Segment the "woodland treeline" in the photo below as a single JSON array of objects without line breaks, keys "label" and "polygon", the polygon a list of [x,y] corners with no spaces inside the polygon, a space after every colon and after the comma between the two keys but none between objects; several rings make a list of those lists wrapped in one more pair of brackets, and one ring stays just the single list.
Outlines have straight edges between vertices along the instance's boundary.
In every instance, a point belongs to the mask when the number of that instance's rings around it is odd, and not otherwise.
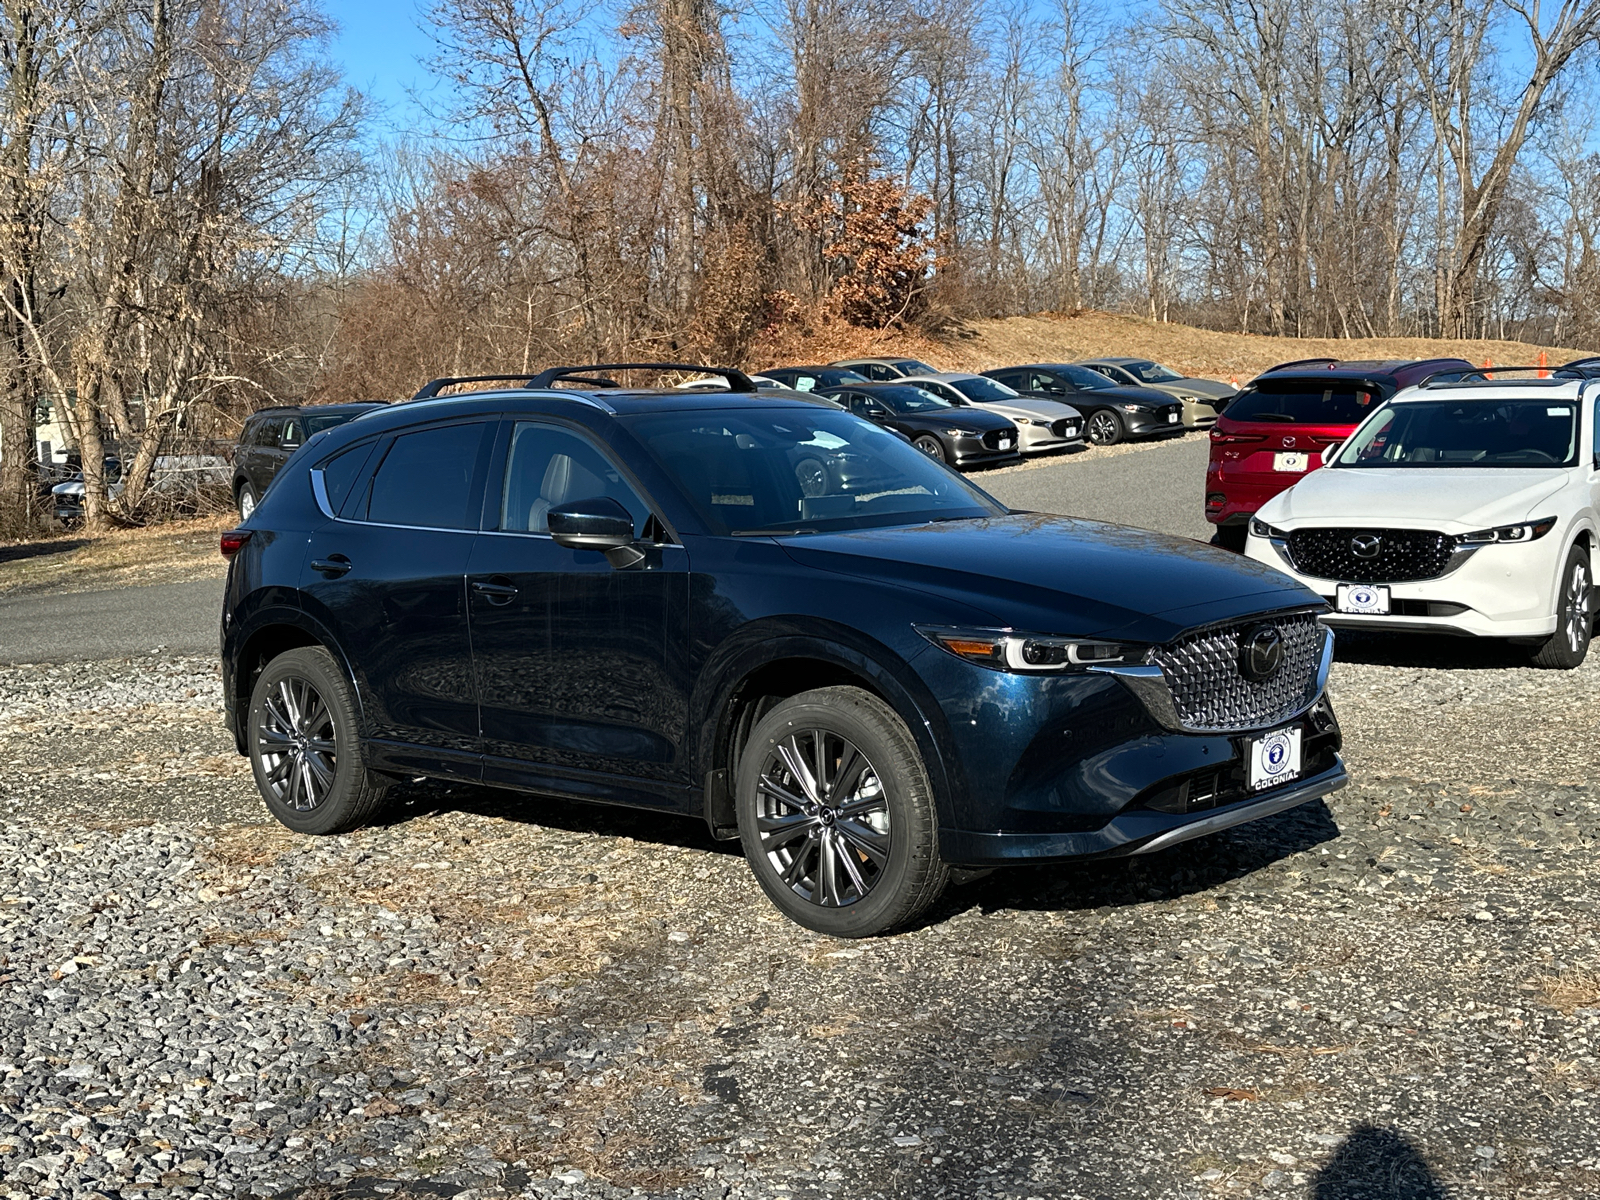
[{"label": "woodland treeline", "polygon": [[[329,19],[314,0],[0,0],[0,253],[5,382],[0,419],[0,534],[25,532],[37,510],[32,427],[46,405],[66,414],[85,465],[90,521],[138,519],[156,457],[202,435],[231,432],[244,411],[273,401],[404,396],[429,376],[622,355],[746,361],[764,334],[787,323],[944,326],[973,316],[1097,307],[1222,328],[1301,336],[1503,336],[1572,343],[1600,334],[1600,156],[1595,153],[1600,0],[1155,0],[1142,6],[986,0],[440,0],[420,15],[437,39],[419,128],[389,131],[328,60]],[[113,443],[129,470],[121,495],[109,497],[97,464]]]}]

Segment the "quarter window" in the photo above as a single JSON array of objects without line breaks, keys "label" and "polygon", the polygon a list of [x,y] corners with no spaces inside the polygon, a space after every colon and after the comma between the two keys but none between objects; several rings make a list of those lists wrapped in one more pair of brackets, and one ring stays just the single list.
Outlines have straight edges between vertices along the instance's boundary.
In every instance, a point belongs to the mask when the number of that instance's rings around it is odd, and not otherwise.
[{"label": "quarter window", "polygon": [[331,459],[322,466],[324,485],[332,512],[337,515],[341,513],[376,444],[369,442],[344,451]]},{"label": "quarter window", "polygon": [[482,422],[435,427],[396,437],[373,478],[366,519],[378,523],[444,529],[476,529],[479,523],[471,505],[473,476],[486,424]]},{"label": "quarter window", "polygon": [[500,524],[501,531],[548,533],[547,515],[550,509],[566,503],[605,497],[619,501],[634,518],[635,537],[641,537],[651,512],[614,465],[596,447],[568,429],[536,422],[518,422],[514,427],[503,485]]}]

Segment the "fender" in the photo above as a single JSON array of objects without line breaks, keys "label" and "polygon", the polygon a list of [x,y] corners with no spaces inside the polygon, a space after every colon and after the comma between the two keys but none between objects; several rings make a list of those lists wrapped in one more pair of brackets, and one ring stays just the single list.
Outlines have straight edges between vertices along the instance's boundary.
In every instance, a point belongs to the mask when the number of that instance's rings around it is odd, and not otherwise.
[{"label": "fender", "polygon": [[[958,765],[949,763],[940,747],[951,743],[944,715],[932,694],[906,660],[889,647],[847,626],[823,619],[797,616],[759,618],[740,628],[723,641],[708,658],[690,700],[693,744],[690,758],[701,781],[718,768],[723,717],[742,683],[762,667],[786,659],[808,659],[838,667],[864,679],[886,700],[907,725],[924,760],[941,818],[948,817],[967,786]],[[707,793],[703,798],[709,821],[714,798]]]},{"label": "fender", "polygon": [[[331,653],[352,687],[363,728],[365,724],[364,691],[353,664],[325,625],[313,615],[298,606],[299,594],[290,591],[288,596],[274,595],[265,599],[261,606],[236,623],[225,637],[223,650],[225,705],[229,725],[240,753],[246,754],[243,706],[238,703],[239,669],[246,653],[261,634],[271,629],[288,627],[298,630]],[[286,589],[270,589],[281,594]]]}]

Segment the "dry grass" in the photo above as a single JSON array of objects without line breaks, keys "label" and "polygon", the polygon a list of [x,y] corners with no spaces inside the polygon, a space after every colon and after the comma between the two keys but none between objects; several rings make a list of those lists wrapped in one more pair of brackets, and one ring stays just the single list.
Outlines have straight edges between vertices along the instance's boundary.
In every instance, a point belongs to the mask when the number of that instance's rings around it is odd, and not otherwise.
[{"label": "dry grass", "polygon": [[1298,339],[1220,332],[1124,315],[1090,311],[1072,315],[1046,314],[976,321],[940,341],[915,332],[879,332],[838,325],[788,326],[762,342],[751,356],[756,368],[791,362],[823,362],[856,355],[908,354],[950,370],[982,370],[1018,362],[1069,361],[1102,355],[1147,356],[1192,376],[1242,381],[1278,362],[1325,355],[1347,359],[1420,358],[1454,354],[1475,363],[1535,364],[1542,349],[1553,365],[1591,353],[1582,349],[1539,346],[1518,342],[1477,340],[1381,339]]},{"label": "dry grass", "polygon": [[66,535],[32,541],[0,543],[0,596],[90,591],[142,584],[169,583],[222,576],[227,566],[218,551],[218,534],[238,523],[235,515],[226,515],[188,519],[148,527]]},{"label": "dry grass", "polygon": [[1600,972],[1571,971],[1558,975],[1541,976],[1532,981],[1540,992],[1544,1003],[1566,1015],[1570,1015],[1576,1010],[1582,1008],[1600,1008]]}]

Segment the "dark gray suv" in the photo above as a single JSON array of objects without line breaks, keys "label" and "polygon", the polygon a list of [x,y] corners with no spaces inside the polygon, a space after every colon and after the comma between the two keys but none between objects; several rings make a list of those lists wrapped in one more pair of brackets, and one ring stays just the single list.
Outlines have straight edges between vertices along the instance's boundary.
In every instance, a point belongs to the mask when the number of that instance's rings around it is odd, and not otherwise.
[{"label": "dark gray suv", "polygon": [[232,490],[241,519],[247,519],[277,473],[299,447],[314,434],[344,423],[365,412],[385,406],[384,400],[334,405],[280,406],[258,410],[245,421],[234,455]]}]

